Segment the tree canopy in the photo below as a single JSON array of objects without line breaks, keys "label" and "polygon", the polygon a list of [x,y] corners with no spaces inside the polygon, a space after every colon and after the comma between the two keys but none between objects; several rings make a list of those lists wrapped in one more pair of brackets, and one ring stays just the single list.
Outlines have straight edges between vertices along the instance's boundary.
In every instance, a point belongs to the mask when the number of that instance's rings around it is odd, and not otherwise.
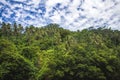
[{"label": "tree canopy", "polygon": [[0,28],[0,80],[120,80],[120,31],[103,28],[94,29],[94,28],[85,29],[81,31],[72,31],[59,27],[59,25],[55,24],[50,24],[46,26],[42,27],[36,27],[32,25],[27,27],[24,27],[20,24],[14,23],[13,25],[8,23],[3,22]]}]

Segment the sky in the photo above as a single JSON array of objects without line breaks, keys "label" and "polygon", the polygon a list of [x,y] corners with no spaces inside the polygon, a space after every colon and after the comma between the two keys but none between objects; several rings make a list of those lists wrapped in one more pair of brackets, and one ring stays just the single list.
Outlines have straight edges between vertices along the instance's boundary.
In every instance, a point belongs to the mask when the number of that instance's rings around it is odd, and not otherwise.
[{"label": "sky", "polygon": [[73,31],[85,29],[91,27],[97,28],[99,27],[103,27],[105,26],[109,28],[110,26],[112,29],[116,29],[120,30],[120,0],[0,0],[0,22],[3,22],[12,23],[16,22],[25,26],[33,25],[37,27],[39,27],[47,25],[53,23],[59,24],[62,27]]}]

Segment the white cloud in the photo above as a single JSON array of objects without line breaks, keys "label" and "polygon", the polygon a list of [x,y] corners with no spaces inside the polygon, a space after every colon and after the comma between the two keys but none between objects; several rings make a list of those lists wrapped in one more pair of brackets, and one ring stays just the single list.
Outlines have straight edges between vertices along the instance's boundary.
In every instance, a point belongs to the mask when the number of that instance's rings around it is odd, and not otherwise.
[{"label": "white cloud", "polygon": [[18,1],[23,2],[27,0],[15,0],[13,1]]},{"label": "white cloud", "polygon": [[37,7],[39,5],[40,1],[41,0],[32,0],[28,2],[30,3],[28,4],[34,4],[31,6]]},{"label": "white cloud", "polygon": [[2,22],[2,19],[0,19],[0,22]]},{"label": "white cloud", "polygon": [[[108,25],[114,29],[120,29],[120,8],[120,0],[116,0],[116,2],[114,2],[111,0],[107,0],[103,2],[102,1],[102,0],[67,0],[31,0],[27,2],[25,1],[27,0],[15,0],[13,1],[23,2],[20,4],[16,4],[12,5],[4,0],[1,1],[4,5],[7,5],[11,7],[10,10],[8,7],[8,10],[9,14],[5,14],[3,13],[4,16],[8,18],[14,11],[16,15],[15,21],[16,21],[25,25],[26,24],[34,25],[38,26],[45,25],[49,23],[49,20],[51,20],[51,22],[56,23],[65,28],[72,30],[82,29],[87,28],[91,26],[104,26],[104,23],[108,24]],[[43,11],[46,13],[42,15],[41,14],[43,13],[42,9],[38,9],[42,4],[46,6],[41,6],[43,7],[47,10]],[[28,16],[32,19],[28,20],[25,20],[25,17]],[[30,13],[29,12],[29,11],[34,12],[36,13],[34,15]],[[20,8],[19,10],[15,10],[16,7]],[[59,8],[55,6],[59,3]],[[27,5],[25,5],[21,4],[23,3]],[[1,21],[3,19],[1,18],[0,18]],[[27,10],[28,12],[24,11]],[[77,9],[80,8],[80,10]],[[1,6],[4,7],[6,6]],[[71,1],[73,2],[70,2]]]}]

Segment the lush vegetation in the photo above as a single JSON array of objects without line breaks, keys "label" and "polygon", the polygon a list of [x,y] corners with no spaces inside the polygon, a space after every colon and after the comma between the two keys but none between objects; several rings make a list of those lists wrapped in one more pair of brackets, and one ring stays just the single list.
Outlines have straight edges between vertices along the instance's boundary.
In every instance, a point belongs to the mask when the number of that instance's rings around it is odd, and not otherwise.
[{"label": "lush vegetation", "polygon": [[14,23],[13,25],[6,23],[3,22],[0,28],[0,80],[120,80],[120,31],[103,28],[94,29],[94,28],[85,29],[81,31],[70,31],[59,27],[59,25],[55,24],[51,24],[40,28],[32,26],[24,27],[22,25]]}]

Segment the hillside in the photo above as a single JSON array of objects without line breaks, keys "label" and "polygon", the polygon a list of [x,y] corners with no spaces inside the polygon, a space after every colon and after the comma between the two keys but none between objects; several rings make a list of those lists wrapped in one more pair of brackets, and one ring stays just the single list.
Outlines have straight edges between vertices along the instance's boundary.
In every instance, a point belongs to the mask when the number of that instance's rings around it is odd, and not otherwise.
[{"label": "hillside", "polygon": [[81,31],[71,31],[64,29],[60,27],[56,24],[50,24],[46,26],[42,27],[36,27],[32,26],[24,27],[20,24],[19,25],[15,23],[13,25],[6,23],[3,22],[0,28],[0,80],[120,80],[120,31],[103,28],[99,28],[95,29],[93,28],[85,29]]}]

